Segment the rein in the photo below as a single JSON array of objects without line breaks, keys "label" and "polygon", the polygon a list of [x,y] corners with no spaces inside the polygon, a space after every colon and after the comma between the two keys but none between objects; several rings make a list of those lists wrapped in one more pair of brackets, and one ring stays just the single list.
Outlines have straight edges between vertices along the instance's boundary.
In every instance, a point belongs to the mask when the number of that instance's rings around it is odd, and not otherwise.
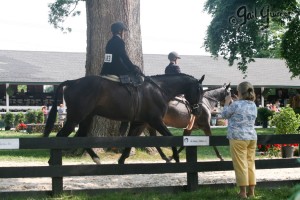
[{"label": "rein", "polygon": [[[149,79],[149,82],[156,86],[163,94],[163,95],[167,97],[169,95],[165,95],[168,93],[162,88],[154,81],[153,80],[151,77],[147,76],[148,77],[146,77],[148,81]],[[185,101],[185,104],[189,106],[192,111],[198,109],[200,106],[201,104],[202,106],[202,102],[191,105],[190,104],[188,101]],[[173,98],[178,101],[178,97],[177,100],[175,96],[175,98]]]},{"label": "rein", "polygon": [[219,100],[215,98],[207,96],[204,94],[203,97],[204,97],[211,100],[215,102],[219,102]]}]

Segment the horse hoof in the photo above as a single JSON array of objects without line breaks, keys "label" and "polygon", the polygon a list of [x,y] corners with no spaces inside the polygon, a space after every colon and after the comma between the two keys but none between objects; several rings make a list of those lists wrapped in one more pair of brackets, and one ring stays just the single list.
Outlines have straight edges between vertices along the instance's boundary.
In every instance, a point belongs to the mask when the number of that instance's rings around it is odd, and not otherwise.
[{"label": "horse hoof", "polygon": [[100,166],[101,162],[99,158],[93,158],[93,160],[98,166],[99,164]]}]

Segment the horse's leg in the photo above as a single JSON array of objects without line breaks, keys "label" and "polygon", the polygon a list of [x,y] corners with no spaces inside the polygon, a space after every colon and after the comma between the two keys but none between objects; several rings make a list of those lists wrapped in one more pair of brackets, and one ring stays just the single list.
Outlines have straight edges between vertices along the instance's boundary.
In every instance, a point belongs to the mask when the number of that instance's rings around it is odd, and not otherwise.
[{"label": "horse's leg", "polygon": [[[157,121],[159,120],[154,121],[154,120],[150,122],[149,121],[149,125],[155,129],[164,136],[173,136],[171,132],[168,129],[163,123],[162,121]],[[177,150],[177,148],[176,147],[172,147],[173,155],[174,160],[178,163],[179,163],[179,156]]]},{"label": "horse's leg", "polygon": [[129,122],[125,121],[122,121],[119,128],[119,132],[120,136],[125,136],[127,130],[129,125]]},{"label": "horse's leg", "polygon": [[76,125],[75,123],[71,123],[71,122],[67,120],[65,124],[63,126],[61,130],[57,133],[56,137],[68,137],[74,130]]},{"label": "horse's leg", "polygon": [[[204,131],[205,135],[210,136],[212,136],[211,128],[210,127],[209,122],[206,127],[207,128],[200,128]],[[220,160],[220,161],[224,161],[224,159],[223,159],[221,154],[219,152],[216,146],[213,146],[213,148],[217,156]]]},{"label": "horse's leg", "polygon": [[[160,147],[156,147],[156,148],[160,155],[162,159],[166,161],[168,164],[170,161],[169,157],[168,159],[167,157],[163,152],[161,148]],[[151,127],[148,127],[148,129],[150,136],[158,136],[156,134],[156,130]]]},{"label": "horse's leg", "polygon": [[[191,130],[184,129],[183,134],[183,136],[190,136],[192,132],[192,128]],[[185,148],[183,145],[182,147],[181,147],[177,150],[179,155]],[[169,158],[170,162],[173,158],[173,156],[170,156]]]},{"label": "horse's leg", "polygon": [[[128,136],[139,136],[142,132],[145,129],[146,125],[145,123],[133,122],[132,122],[130,126],[129,133],[128,131]],[[126,158],[128,158],[130,154],[131,148],[132,147],[126,147],[123,151],[121,156],[118,161],[119,164],[124,164]]]},{"label": "horse's leg", "polygon": [[[57,134],[56,137],[67,137],[71,134],[75,127],[75,124],[70,122],[70,121],[67,120],[63,127],[62,128]],[[48,162],[51,166],[52,160],[52,156],[50,156],[50,158]]]},{"label": "horse's leg", "polygon": [[[90,129],[91,124],[93,120],[93,116],[89,116],[81,122],[80,122],[78,131],[77,132],[75,136],[76,137],[87,137],[88,132]],[[97,154],[96,154],[92,148],[87,148],[85,149],[92,159],[96,164],[101,164],[100,159]]]}]

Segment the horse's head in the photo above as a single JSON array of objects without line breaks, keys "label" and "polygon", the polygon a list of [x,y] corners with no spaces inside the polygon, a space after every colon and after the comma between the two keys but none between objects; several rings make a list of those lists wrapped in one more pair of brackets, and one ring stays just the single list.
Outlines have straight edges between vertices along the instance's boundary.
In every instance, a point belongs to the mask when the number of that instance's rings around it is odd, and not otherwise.
[{"label": "horse's head", "polygon": [[194,81],[189,90],[185,93],[185,97],[188,102],[190,103],[192,111],[192,114],[197,115],[199,115],[201,112],[202,105],[201,107],[203,96],[203,88],[202,83],[205,77],[205,75],[203,75],[200,80],[198,80]]},{"label": "horse's head", "polygon": [[232,94],[231,93],[230,83],[227,85],[225,82],[222,88],[223,88],[223,89],[221,93],[220,94],[219,100],[222,107],[223,106],[224,106],[225,101],[225,97]]}]

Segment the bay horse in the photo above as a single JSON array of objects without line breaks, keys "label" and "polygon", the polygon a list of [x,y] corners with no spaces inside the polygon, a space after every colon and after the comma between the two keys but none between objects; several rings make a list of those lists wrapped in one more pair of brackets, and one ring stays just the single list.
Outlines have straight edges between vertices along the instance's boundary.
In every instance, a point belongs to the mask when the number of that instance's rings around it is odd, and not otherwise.
[{"label": "bay horse", "polygon": [[[226,96],[230,94],[230,84],[225,84],[221,87],[207,90],[204,90],[201,112],[200,114],[196,115],[194,124],[191,130],[184,129],[183,135],[187,136],[191,135],[192,131],[195,130],[200,129],[204,131],[205,135],[210,136],[212,135],[210,124],[212,113],[218,102],[224,101]],[[190,121],[191,116],[191,112],[184,99],[180,99],[176,98],[176,99],[169,102],[167,112],[163,118],[163,122],[164,122],[166,126],[177,128],[186,128]],[[160,148],[161,147],[156,147],[162,159],[169,163],[172,159],[172,157],[168,158],[167,157]],[[126,122],[122,122],[120,128],[120,134],[124,136],[126,129],[127,131],[128,123]],[[156,130],[151,127],[147,127],[150,136],[156,136]],[[224,160],[218,150],[217,147],[213,146],[215,152],[218,158],[222,161]],[[178,153],[180,153],[185,147],[178,148]]]},{"label": "bay horse", "polygon": [[[88,76],[74,80],[69,80],[61,83],[56,90],[54,100],[46,124],[44,132],[44,137],[48,137],[55,123],[57,114],[57,98],[59,90],[65,87],[63,92],[67,110],[66,122],[60,131],[55,135],[58,137],[68,137],[79,123],[79,128],[75,136],[80,137],[86,137],[92,122],[93,116],[98,115],[110,119],[120,121],[130,121],[131,125],[128,136],[135,136],[147,126],[152,127],[164,136],[173,136],[164,124],[162,120],[167,110],[169,101],[179,94],[184,94],[191,107],[192,112],[196,114],[201,112],[201,106],[203,94],[202,82],[205,78],[204,74],[200,80],[185,74],[179,74],[177,75],[166,75],[146,76],[144,82],[140,85],[136,87],[129,85],[125,86],[118,82],[109,80],[100,76]],[[86,150],[96,164],[100,164],[100,159],[92,149],[88,148]],[[119,160],[119,164],[123,164],[128,153],[129,157],[130,149],[126,148]],[[176,162],[180,162],[176,147],[172,147],[173,155]]]}]

